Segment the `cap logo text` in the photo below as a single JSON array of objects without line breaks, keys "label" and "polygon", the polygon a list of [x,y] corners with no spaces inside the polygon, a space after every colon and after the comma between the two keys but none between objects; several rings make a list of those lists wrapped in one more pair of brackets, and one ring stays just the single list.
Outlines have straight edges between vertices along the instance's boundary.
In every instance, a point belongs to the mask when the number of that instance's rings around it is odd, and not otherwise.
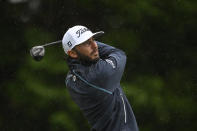
[{"label": "cap logo text", "polygon": [[73,44],[69,41],[67,44],[70,48],[72,45]]},{"label": "cap logo text", "polygon": [[87,28],[82,28],[78,30],[77,31],[76,33],[78,36],[77,35],[78,39],[81,35],[82,34],[87,31],[89,31],[89,29]]}]

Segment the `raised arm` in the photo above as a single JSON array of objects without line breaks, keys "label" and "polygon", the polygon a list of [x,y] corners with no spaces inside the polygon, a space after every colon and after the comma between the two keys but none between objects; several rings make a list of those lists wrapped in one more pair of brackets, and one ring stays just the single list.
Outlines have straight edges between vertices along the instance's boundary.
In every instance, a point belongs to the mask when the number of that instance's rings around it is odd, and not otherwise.
[{"label": "raised arm", "polygon": [[94,65],[92,72],[95,74],[93,78],[92,79],[93,83],[94,83],[98,86],[102,87],[111,91],[120,84],[120,81],[125,67],[126,61],[126,57],[125,53],[121,50],[103,43],[99,42],[97,42],[99,50],[99,54],[101,59]]}]

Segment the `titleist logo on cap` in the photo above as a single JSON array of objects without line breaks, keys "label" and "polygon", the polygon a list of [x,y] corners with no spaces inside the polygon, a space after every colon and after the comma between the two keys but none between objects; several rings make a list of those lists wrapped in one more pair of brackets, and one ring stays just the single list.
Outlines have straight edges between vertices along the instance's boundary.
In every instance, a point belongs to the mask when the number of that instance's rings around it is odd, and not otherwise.
[{"label": "titleist logo on cap", "polygon": [[77,31],[76,33],[78,36],[77,35],[78,39],[81,35],[82,34],[87,31],[89,31],[89,29],[87,28],[82,28],[78,30]]}]

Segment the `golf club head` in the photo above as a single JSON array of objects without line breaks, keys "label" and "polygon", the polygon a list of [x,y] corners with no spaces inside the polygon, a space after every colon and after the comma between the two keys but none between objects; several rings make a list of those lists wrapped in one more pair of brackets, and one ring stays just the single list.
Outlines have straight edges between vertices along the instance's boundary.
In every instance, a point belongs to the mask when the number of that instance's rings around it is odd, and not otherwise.
[{"label": "golf club head", "polygon": [[34,60],[38,61],[42,60],[43,56],[44,58],[45,50],[43,46],[35,46],[30,49],[30,54],[33,58]]}]

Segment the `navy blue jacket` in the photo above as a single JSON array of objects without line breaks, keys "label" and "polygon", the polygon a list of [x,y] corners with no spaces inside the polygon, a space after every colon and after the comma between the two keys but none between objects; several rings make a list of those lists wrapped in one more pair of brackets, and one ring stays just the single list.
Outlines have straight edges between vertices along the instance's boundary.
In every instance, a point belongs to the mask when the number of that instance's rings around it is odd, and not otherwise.
[{"label": "navy blue jacket", "polygon": [[125,67],[126,61],[126,56],[124,52],[118,49],[100,42],[97,42],[100,58],[96,63],[88,64],[81,63],[79,60],[73,59],[68,59],[68,63],[70,70],[68,73],[66,80],[66,85],[70,94],[72,98],[80,108],[83,112],[89,123],[92,127],[91,131],[138,131],[138,127],[136,121],[136,120],[131,107],[120,85],[120,81]]}]

